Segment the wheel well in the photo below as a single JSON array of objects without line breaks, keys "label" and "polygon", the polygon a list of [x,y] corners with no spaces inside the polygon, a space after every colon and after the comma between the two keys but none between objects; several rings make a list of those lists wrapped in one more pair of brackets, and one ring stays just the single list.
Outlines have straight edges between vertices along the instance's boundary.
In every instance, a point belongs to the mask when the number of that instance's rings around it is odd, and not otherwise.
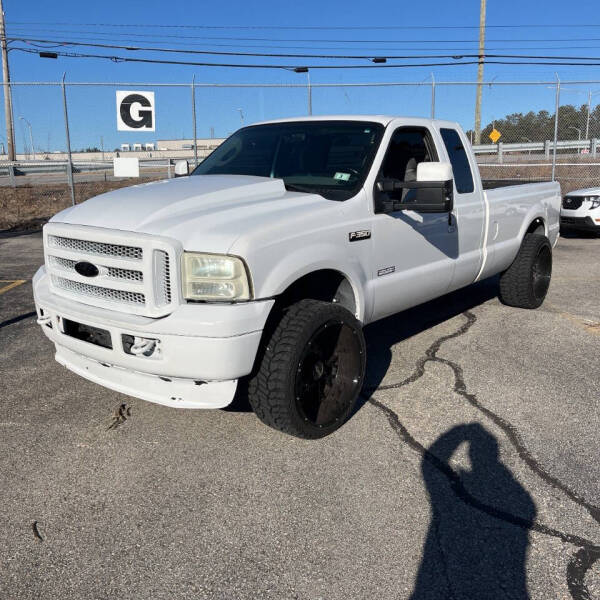
[{"label": "wheel well", "polygon": [[536,234],[545,235],[546,231],[544,220],[540,216],[531,223],[525,233],[527,234],[532,233]]},{"label": "wheel well", "polygon": [[332,269],[322,269],[302,276],[289,286],[282,294],[277,297],[276,302],[281,309],[303,299],[312,299],[330,302],[338,303],[355,315],[357,310],[355,295],[349,280],[341,273]]}]

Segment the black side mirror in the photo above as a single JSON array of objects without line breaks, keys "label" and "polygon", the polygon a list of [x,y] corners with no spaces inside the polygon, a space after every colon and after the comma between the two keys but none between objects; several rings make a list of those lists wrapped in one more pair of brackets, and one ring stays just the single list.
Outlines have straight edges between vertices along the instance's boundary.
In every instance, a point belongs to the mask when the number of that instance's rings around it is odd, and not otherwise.
[{"label": "black side mirror", "polygon": [[424,181],[406,182],[388,179],[377,181],[377,187],[378,191],[386,193],[403,190],[416,190],[415,196],[408,201],[392,200],[383,200],[382,203],[384,212],[394,212],[402,210],[411,210],[421,213],[450,213],[453,209],[453,183],[452,179],[445,181]]}]

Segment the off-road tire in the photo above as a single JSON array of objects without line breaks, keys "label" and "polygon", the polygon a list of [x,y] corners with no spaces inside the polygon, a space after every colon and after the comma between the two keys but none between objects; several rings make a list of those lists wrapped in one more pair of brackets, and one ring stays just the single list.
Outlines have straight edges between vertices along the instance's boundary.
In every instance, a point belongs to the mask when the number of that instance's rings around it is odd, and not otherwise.
[{"label": "off-road tire", "polygon": [[538,308],[543,303],[549,287],[552,269],[552,248],[547,236],[538,234],[526,234],[524,238],[516,258],[511,265],[500,277],[500,291],[499,295],[501,302],[507,305],[520,308],[533,309]]},{"label": "off-road tire", "polygon": [[[304,299],[284,310],[278,322],[268,331],[257,360],[257,367],[248,382],[248,399],[258,418],[268,426],[296,437],[314,440],[328,435],[340,427],[349,417],[363,384],[366,364],[366,350],[361,325],[348,310],[334,303]],[[322,402],[312,402],[317,397],[323,398]],[[313,408],[318,404],[315,416]]]}]

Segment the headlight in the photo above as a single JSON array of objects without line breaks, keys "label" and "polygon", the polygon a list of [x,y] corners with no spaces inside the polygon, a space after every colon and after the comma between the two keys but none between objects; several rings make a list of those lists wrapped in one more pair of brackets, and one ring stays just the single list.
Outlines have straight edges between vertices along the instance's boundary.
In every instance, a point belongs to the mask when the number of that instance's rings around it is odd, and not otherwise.
[{"label": "headlight", "polygon": [[251,296],[249,280],[245,265],[241,259],[231,256],[194,253],[184,252],[182,259],[182,270],[183,292],[184,297],[189,300],[218,301],[226,301],[249,300]]},{"label": "headlight", "polygon": [[595,209],[600,207],[600,196],[590,196],[585,199],[590,200],[591,204],[590,209]]}]

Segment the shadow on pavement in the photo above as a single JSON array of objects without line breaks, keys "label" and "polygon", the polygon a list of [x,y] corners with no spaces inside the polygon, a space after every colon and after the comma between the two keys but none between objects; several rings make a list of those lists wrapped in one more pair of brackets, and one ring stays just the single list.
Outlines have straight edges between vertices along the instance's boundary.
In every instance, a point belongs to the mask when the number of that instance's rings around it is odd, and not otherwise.
[{"label": "shadow on pavement", "polygon": [[359,408],[376,388],[380,385],[388,370],[392,359],[392,347],[401,342],[439,324],[457,316],[496,297],[498,293],[498,277],[493,277],[374,323],[365,327],[365,333],[367,348],[367,369],[363,394],[359,400]]},{"label": "shadow on pavement", "polygon": [[[510,470],[499,461],[497,439],[481,425],[474,423],[456,426],[442,435],[424,452],[421,465],[422,473],[431,504],[431,521],[423,550],[423,554],[411,600],[438,600],[452,598],[480,600],[506,598],[524,600],[529,598],[526,579],[526,563],[530,529],[536,516],[536,509],[532,498],[513,476]],[[467,443],[471,469],[456,471],[449,466],[449,459],[463,443]],[[495,511],[519,516],[522,525],[511,523],[491,514]],[[486,511],[479,509],[483,505],[492,508]]]}]

